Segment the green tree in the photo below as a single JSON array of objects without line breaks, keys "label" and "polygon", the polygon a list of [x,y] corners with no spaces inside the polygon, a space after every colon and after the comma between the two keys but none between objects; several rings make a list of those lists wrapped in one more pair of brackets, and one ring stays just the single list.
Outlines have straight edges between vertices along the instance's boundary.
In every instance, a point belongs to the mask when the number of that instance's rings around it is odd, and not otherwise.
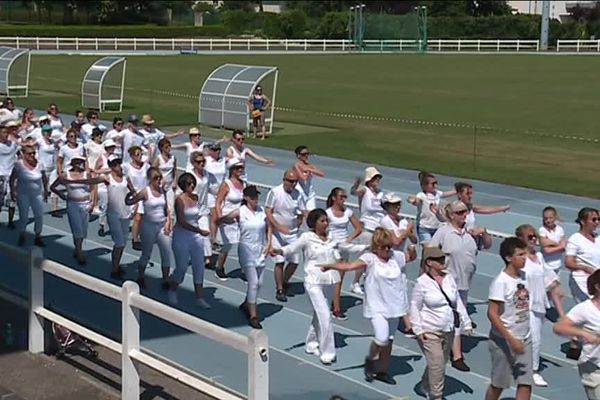
[{"label": "green tree", "polygon": [[321,19],[316,30],[316,37],[330,39],[344,39],[348,37],[348,12],[327,12]]}]

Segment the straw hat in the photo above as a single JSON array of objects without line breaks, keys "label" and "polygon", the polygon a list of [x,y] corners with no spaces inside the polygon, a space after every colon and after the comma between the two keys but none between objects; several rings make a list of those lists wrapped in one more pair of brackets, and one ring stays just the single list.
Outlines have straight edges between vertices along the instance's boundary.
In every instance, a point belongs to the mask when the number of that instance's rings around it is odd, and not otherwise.
[{"label": "straw hat", "polygon": [[151,114],[144,114],[141,120],[142,124],[152,125],[155,122]]}]

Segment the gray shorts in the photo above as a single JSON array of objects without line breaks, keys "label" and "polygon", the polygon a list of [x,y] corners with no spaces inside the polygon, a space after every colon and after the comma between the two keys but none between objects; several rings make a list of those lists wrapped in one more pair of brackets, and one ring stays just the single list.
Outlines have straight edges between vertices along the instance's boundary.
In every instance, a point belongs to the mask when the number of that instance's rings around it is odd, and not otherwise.
[{"label": "gray shorts", "polygon": [[513,382],[518,385],[533,386],[533,368],[532,345],[530,337],[525,340],[525,351],[522,355],[513,353],[505,339],[490,333],[489,340],[489,348],[491,356],[491,383],[493,387],[504,389],[510,388]]}]

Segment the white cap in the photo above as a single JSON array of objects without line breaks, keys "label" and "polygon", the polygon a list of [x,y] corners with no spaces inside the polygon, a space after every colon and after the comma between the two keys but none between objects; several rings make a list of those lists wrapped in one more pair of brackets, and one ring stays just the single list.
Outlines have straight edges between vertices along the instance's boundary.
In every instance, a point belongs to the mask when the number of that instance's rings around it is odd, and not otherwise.
[{"label": "white cap", "polygon": [[16,127],[20,126],[20,122],[14,119],[11,119],[4,122],[4,126],[8,128],[12,127]]},{"label": "white cap", "polygon": [[115,141],[111,139],[106,139],[108,140],[104,141],[103,146],[105,148],[112,147],[116,147],[117,145]]},{"label": "white cap", "polygon": [[189,135],[200,135],[200,131],[197,127],[193,127],[189,129]]},{"label": "white cap", "polygon": [[227,161],[227,169],[230,169],[236,166],[244,166],[244,163],[239,159],[235,157],[231,158]]},{"label": "white cap", "polygon": [[381,202],[383,204],[388,203],[392,204],[401,203],[402,199],[399,195],[394,192],[389,192],[384,195]]},{"label": "white cap", "polygon": [[370,181],[377,176],[382,176],[382,174],[374,167],[367,167],[365,170],[365,177],[364,182],[365,184]]},{"label": "white cap", "polygon": [[71,165],[73,162],[74,161],[86,161],[86,158],[82,156],[78,155],[74,155],[70,160]]}]

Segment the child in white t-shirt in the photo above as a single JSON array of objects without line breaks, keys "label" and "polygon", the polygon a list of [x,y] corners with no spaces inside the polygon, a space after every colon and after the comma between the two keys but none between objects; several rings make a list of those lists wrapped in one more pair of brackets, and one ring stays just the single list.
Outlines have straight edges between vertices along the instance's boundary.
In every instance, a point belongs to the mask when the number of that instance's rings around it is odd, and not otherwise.
[{"label": "child in white t-shirt", "polygon": [[489,337],[489,347],[491,355],[491,381],[486,394],[486,400],[498,400],[503,390],[509,388],[514,380],[517,384],[516,398],[521,399],[530,398],[533,381],[532,359],[532,345],[530,335],[530,322],[529,301],[530,295],[525,274],[523,270],[527,257],[527,246],[520,238],[510,237],[503,241],[500,247],[500,255],[505,263],[505,268],[493,281],[489,289],[488,317],[491,323],[491,331]]},{"label": "child in white t-shirt", "polygon": [[562,227],[557,222],[559,219],[558,213],[554,207],[549,206],[544,208],[543,213],[543,226],[539,228],[539,233],[541,248],[545,263],[548,267],[556,271],[560,269],[563,263],[564,254],[567,242],[565,237],[565,233]]}]

